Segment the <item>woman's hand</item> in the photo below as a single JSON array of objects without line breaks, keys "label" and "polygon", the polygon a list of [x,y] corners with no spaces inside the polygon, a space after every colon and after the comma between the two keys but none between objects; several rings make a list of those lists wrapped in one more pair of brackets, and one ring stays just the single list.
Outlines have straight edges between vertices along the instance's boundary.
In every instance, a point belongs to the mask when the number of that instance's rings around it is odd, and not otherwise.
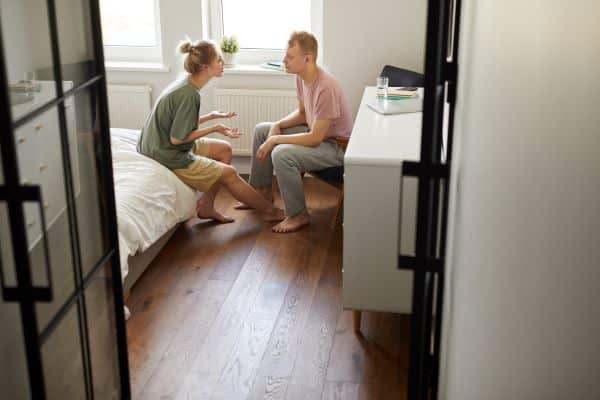
[{"label": "woman's hand", "polygon": [[241,134],[238,129],[239,128],[232,128],[227,126],[223,124],[217,124],[212,127],[212,131],[217,132],[227,137],[232,138],[239,138]]},{"label": "woman's hand", "polygon": [[268,139],[258,148],[256,155],[258,160],[264,160],[269,154],[273,148],[276,144],[276,142],[275,137],[270,137],[266,138]]},{"label": "woman's hand", "polygon": [[209,113],[209,115],[211,119],[226,118],[226,119],[231,118],[237,115],[237,113],[235,112],[225,112],[217,111],[213,111]]}]

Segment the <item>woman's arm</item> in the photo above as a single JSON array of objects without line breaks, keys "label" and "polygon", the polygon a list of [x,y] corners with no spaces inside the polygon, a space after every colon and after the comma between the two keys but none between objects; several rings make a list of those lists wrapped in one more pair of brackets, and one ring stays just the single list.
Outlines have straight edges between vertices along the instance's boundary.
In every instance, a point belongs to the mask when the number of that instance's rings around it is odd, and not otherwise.
[{"label": "woman's arm", "polygon": [[203,115],[199,117],[198,122],[199,125],[203,124],[203,123],[214,119],[223,118],[231,118],[237,115],[236,112],[227,112],[213,111],[208,114]]},{"label": "woman's arm", "polygon": [[171,144],[176,145],[192,142],[213,132],[217,132],[221,134],[230,138],[238,138],[240,135],[237,128],[231,128],[225,125],[221,124],[217,124],[210,127],[205,128],[197,129],[191,132],[186,136],[184,140],[180,140],[172,136],[171,135],[170,140]]}]

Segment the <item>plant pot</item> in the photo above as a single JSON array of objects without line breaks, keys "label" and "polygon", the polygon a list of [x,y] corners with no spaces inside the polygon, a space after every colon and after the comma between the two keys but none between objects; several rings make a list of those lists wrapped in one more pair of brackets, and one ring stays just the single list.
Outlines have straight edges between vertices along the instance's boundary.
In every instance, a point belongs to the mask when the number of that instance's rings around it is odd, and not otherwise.
[{"label": "plant pot", "polygon": [[232,53],[224,52],[223,55],[223,57],[225,65],[234,65],[235,63],[235,59],[236,53]]}]

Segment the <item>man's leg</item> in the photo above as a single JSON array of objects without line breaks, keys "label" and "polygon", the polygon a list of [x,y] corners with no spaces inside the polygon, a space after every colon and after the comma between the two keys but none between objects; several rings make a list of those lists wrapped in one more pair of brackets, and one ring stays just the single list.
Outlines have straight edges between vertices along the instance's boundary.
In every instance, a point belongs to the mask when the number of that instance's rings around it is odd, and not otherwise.
[{"label": "man's leg", "polygon": [[309,223],[309,216],[307,211],[303,188],[301,172],[318,170],[330,167],[342,165],[344,153],[335,143],[324,142],[316,148],[304,146],[285,144],[276,146],[273,150],[271,156],[285,208],[286,219],[272,229],[276,232],[292,232]]},{"label": "man's leg", "polygon": [[[251,170],[249,183],[270,202],[273,202],[272,180],[273,172],[273,164],[270,156],[263,160],[257,160],[255,156],[258,149],[267,139],[272,123],[270,122],[258,123],[255,129],[253,139],[253,148],[251,162]],[[289,134],[305,132],[309,129],[305,124],[292,127],[282,130],[282,134]],[[245,204],[239,203],[234,207],[237,209],[245,209],[250,208]]]}]

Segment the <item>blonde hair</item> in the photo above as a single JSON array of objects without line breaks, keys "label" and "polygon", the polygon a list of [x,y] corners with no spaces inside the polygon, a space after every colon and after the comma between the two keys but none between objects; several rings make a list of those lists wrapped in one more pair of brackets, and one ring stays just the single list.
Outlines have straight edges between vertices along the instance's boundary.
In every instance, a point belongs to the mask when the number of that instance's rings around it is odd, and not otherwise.
[{"label": "blonde hair", "polygon": [[312,34],[308,32],[304,31],[296,31],[292,32],[288,41],[288,46],[291,47],[296,43],[305,54],[312,54],[314,57],[314,61],[316,61],[318,54],[318,43],[316,37]]},{"label": "blonde hair", "polygon": [[189,38],[180,42],[178,49],[180,53],[186,54],[183,62],[184,68],[188,73],[193,74],[200,72],[203,66],[211,63],[217,55],[217,47],[213,42],[206,40],[200,40],[194,43],[193,44]]}]

